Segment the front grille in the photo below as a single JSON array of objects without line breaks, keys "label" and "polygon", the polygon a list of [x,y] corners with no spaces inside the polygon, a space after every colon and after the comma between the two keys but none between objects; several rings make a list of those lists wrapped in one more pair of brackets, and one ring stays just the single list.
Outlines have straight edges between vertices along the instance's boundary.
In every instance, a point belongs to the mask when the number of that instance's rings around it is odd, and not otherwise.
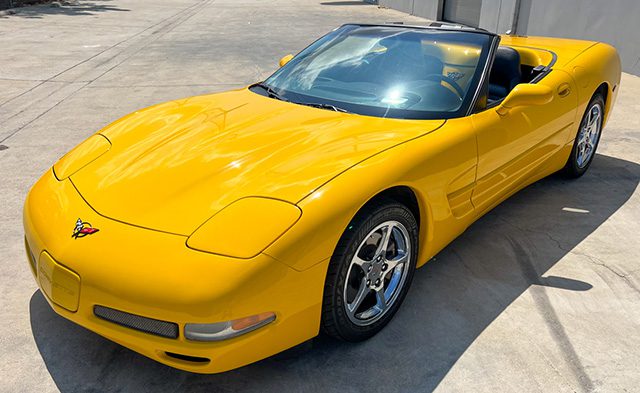
[{"label": "front grille", "polygon": [[169,338],[178,338],[178,325],[174,323],[149,318],[140,316],[98,305],[94,305],[94,314],[100,318],[116,324],[147,333]]}]

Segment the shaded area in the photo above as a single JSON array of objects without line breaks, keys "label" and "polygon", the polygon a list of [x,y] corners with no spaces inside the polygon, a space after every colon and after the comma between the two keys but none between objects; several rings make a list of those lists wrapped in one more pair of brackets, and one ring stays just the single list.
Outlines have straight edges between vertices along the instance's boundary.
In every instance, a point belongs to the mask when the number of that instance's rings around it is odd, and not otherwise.
[{"label": "shaded area", "polygon": [[11,15],[0,15],[0,18],[17,17],[35,19],[39,19],[49,15],[84,16],[107,12],[122,12],[131,10],[107,4],[110,0],[99,0],[95,1],[55,1],[50,3],[16,8],[11,8]]},{"label": "shaded area", "polygon": [[337,6],[347,6],[366,5],[370,5],[372,4],[364,1],[325,1],[327,2],[323,2],[319,3],[322,5]]},{"label": "shaded area", "polygon": [[[434,390],[470,345],[515,299],[528,290],[554,341],[582,391],[591,391],[594,387],[546,294],[546,287],[572,291],[589,291],[592,284],[570,278],[544,274],[619,209],[632,195],[640,180],[640,165],[608,156],[597,155],[588,173],[580,179],[572,181],[553,176],[536,183],[517,194],[480,220],[429,263],[417,271],[410,293],[392,322],[379,334],[370,340],[359,344],[347,344],[321,336],[280,354],[240,369],[217,375],[190,374],[164,366],[108,341],[56,315],[49,307],[40,292],[33,294],[30,304],[31,325],[36,344],[53,379],[62,392],[88,391],[247,391],[251,392],[302,391],[403,391],[429,391]],[[589,212],[583,213],[564,211],[567,207]]]}]

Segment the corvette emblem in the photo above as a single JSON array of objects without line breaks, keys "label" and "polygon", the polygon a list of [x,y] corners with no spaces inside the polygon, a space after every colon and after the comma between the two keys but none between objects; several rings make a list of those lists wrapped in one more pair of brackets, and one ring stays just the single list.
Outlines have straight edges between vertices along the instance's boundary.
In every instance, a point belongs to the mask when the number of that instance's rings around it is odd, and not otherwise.
[{"label": "corvette emblem", "polygon": [[454,81],[457,81],[465,76],[465,74],[460,72],[448,72],[446,76]]},{"label": "corvette emblem", "polygon": [[90,223],[82,221],[80,218],[78,218],[75,225],[72,236],[75,239],[84,237],[95,233],[99,231],[99,229],[93,227]]}]

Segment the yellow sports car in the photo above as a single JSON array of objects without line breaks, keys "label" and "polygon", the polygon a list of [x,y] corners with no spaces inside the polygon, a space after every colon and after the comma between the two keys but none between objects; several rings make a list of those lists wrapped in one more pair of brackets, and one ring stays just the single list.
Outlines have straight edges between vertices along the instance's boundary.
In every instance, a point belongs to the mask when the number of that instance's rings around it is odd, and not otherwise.
[{"label": "yellow sports car", "polygon": [[615,48],[602,43],[552,38],[500,36],[480,29],[438,24],[426,26],[346,24],[324,36],[295,56],[284,56],[278,70],[266,80],[241,89],[168,102],[132,113],[97,132],[59,160],[30,190],[24,206],[26,256],[40,288],[56,313],[101,335],[167,365],[194,372],[217,373],[257,361],[316,336],[320,331],[348,342],[366,339],[380,331],[396,313],[411,284],[413,273],[487,211],[526,185],[559,170],[572,177],[581,176],[589,167],[619,89],[620,61]]}]

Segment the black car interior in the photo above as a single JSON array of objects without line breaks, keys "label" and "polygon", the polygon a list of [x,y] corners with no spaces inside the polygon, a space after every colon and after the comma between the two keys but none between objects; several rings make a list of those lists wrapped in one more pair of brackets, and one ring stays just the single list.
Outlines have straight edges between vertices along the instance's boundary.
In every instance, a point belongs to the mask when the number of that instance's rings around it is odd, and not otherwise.
[{"label": "black car interior", "polygon": [[514,49],[509,47],[499,46],[496,52],[489,78],[489,85],[488,98],[490,103],[496,101],[500,100],[507,96],[514,87],[522,81],[522,72],[520,66],[520,54]]},{"label": "black car interior", "polygon": [[505,98],[516,85],[522,83],[529,83],[535,79],[539,74],[545,70],[545,67],[540,65],[534,67],[526,64],[522,64],[519,52],[513,48],[505,46],[499,46],[496,52],[492,68],[489,75],[488,98],[488,104],[490,105]]}]

